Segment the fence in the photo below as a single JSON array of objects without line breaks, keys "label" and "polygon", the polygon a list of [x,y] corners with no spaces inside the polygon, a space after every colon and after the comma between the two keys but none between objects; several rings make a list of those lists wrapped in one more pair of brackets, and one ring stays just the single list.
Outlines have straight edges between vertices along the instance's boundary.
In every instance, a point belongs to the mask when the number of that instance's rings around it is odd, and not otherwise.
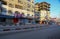
[{"label": "fence", "polygon": [[33,24],[35,25],[31,24],[27,25],[29,24],[26,25],[21,25],[17,26],[13,25],[14,26],[6,25],[7,26],[0,25],[0,32],[3,31],[9,31],[20,30],[28,30],[40,28],[40,26],[43,26],[39,24]]}]

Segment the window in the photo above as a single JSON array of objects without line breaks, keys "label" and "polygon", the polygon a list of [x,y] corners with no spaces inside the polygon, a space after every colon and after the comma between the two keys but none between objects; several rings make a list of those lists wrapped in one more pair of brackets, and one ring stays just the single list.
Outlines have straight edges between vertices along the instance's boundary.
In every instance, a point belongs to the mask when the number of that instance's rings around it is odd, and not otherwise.
[{"label": "window", "polygon": [[15,8],[22,9],[23,9],[23,7],[19,5],[15,5]]},{"label": "window", "polygon": [[11,15],[14,13],[10,10],[8,10],[8,13]]},{"label": "window", "polygon": [[24,4],[23,3],[21,0],[18,0],[18,3]]},{"label": "window", "polygon": [[5,22],[6,20],[6,18],[0,18],[0,22]]},{"label": "window", "polygon": [[24,15],[24,13],[21,14]]},{"label": "window", "polygon": [[2,13],[0,14],[6,14],[7,11],[5,7],[4,9],[3,6],[1,10]]},{"label": "window", "polygon": [[34,10],[31,11],[34,12]]},{"label": "window", "polygon": [[34,16],[33,14],[32,16]]},{"label": "window", "polygon": [[10,5],[8,6],[13,8],[13,4],[8,4]]},{"label": "window", "polygon": [[28,8],[32,7],[30,6],[32,5],[28,4]]},{"label": "window", "polygon": [[2,6],[2,12],[7,12],[6,8],[3,8]]},{"label": "window", "polygon": [[40,16],[40,14],[41,13],[37,12],[36,11],[35,16]]},{"label": "window", "polygon": [[27,14],[27,16],[30,16],[30,14]]},{"label": "window", "polygon": [[15,14],[19,14],[19,12],[17,11],[15,11]]},{"label": "window", "polygon": [[2,4],[7,5],[7,2],[3,1],[2,0]]},{"label": "window", "polygon": [[1,1],[0,4],[1,6]]},{"label": "window", "polygon": [[15,0],[11,0],[13,1]]},{"label": "window", "polygon": [[31,23],[30,19],[28,22]]},{"label": "window", "polygon": [[19,17],[23,17],[24,15],[24,13],[21,14],[20,12],[16,11],[14,15],[14,16]]},{"label": "window", "polygon": [[30,11],[28,8],[27,11]]},{"label": "window", "polygon": [[32,3],[34,3],[33,0]]},{"label": "window", "polygon": [[14,15],[17,16],[21,15],[19,14],[21,13],[17,11],[16,10]]},{"label": "window", "polygon": [[30,3],[30,0],[26,0],[29,1]]},{"label": "window", "polygon": [[0,8],[0,14],[2,10],[2,9],[1,5]]},{"label": "window", "polygon": [[18,0],[18,2],[21,2],[21,0]]},{"label": "window", "polygon": [[22,14],[23,18],[25,15],[23,12]]}]

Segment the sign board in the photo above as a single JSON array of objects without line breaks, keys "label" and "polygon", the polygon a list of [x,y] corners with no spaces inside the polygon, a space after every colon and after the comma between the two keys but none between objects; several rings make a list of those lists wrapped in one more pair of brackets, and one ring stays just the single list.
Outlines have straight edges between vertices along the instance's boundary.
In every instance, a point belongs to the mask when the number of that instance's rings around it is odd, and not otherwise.
[{"label": "sign board", "polygon": [[23,14],[14,14],[15,18],[19,17],[17,18],[21,17],[24,17]]}]

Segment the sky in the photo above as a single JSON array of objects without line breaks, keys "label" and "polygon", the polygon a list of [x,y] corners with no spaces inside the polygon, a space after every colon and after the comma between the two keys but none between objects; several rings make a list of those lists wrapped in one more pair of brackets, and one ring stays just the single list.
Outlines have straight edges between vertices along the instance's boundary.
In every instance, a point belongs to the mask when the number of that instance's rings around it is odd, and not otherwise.
[{"label": "sky", "polygon": [[57,18],[55,17],[60,18],[60,0],[35,0],[35,3],[40,2],[45,2],[49,3],[51,8],[50,9],[50,16],[53,18]]}]

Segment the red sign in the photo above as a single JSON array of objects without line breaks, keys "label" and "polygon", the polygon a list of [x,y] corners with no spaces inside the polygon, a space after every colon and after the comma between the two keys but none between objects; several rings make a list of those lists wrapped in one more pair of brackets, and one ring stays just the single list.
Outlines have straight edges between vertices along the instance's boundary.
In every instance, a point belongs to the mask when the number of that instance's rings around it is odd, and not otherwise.
[{"label": "red sign", "polygon": [[15,17],[13,20],[14,23],[17,23],[18,21],[17,17],[16,19]]}]

